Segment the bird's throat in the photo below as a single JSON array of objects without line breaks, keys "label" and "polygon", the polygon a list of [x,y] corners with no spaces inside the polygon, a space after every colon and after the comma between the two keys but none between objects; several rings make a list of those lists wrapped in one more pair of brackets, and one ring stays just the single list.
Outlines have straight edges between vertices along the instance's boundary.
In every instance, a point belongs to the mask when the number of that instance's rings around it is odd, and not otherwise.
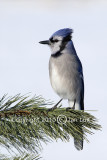
[{"label": "bird's throat", "polygon": [[63,53],[60,51],[57,52],[51,55],[52,57],[56,58],[62,55]]}]

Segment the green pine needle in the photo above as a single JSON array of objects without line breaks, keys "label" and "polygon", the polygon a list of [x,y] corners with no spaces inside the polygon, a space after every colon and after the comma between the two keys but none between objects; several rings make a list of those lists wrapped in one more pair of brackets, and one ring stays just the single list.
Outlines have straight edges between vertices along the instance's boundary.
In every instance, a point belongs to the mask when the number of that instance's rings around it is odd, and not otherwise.
[{"label": "green pine needle", "polygon": [[[82,139],[83,135],[84,139],[88,141],[87,137],[87,133],[92,134],[93,134],[92,129],[95,130],[100,130],[101,126],[97,123],[97,119],[92,115],[86,112],[75,110],[69,109],[71,110],[66,110],[66,108],[62,108],[58,107],[58,108],[52,111],[48,111],[47,105],[51,105],[52,108],[52,102],[48,101],[47,101],[40,96],[34,96],[32,99],[28,96],[22,96],[19,94],[13,97],[7,97],[5,94],[0,100],[0,144],[10,150],[13,145],[20,153],[24,150],[38,153],[41,149],[42,147],[41,142],[45,142],[46,143],[52,141],[50,140],[55,140],[60,139],[63,141],[69,141],[70,137],[74,137],[78,140]],[[84,134],[80,132],[82,127]]]}]

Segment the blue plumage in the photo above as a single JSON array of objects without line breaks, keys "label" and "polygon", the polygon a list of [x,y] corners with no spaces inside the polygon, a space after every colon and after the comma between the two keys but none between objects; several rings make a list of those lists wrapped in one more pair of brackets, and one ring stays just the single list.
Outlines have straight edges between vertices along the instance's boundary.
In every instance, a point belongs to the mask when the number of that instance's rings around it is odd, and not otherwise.
[{"label": "blue plumage", "polygon": [[69,36],[72,32],[73,34],[73,30],[69,28],[63,28],[65,29],[61,29],[55,32],[51,37],[57,36],[61,36],[64,37]]},{"label": "blue plumage", "polygon": [[[72,38],[71,35],[73,31],[73,30],[69,28],[65,28],[57,31],[51,36],[49,40],[39,42],[42,44],[47,44],[51,49],[51,55],[49,63],[49,72],[51,84],[54,90],[61,98],[61,100],[50,110],[56,109],[57,105],[63,99],[68,99],[69,107],[76,110],[84,110],[84,79],[83,75],[82,66],[81,62],[77,54],[72,41],[71,38]],[[82,150],[83,148],[83,131],[82,126],[80,126],[81,134],[80,133],[81,140],[74,138],[74,144],[77,150]]]}]

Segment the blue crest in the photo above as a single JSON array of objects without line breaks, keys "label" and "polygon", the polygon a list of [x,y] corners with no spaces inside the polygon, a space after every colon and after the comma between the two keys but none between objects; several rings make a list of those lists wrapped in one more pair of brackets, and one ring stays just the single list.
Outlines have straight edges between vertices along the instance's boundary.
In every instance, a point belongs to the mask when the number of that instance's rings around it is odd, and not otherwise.
[{"label": "blue crest", "polygon": [[63,28],[65,29],[61,29],[55,32],[51,37],[55,36],[59,36],[64,37],[71,35],[72,32],[73,34],[73,30],[69,28]]}]

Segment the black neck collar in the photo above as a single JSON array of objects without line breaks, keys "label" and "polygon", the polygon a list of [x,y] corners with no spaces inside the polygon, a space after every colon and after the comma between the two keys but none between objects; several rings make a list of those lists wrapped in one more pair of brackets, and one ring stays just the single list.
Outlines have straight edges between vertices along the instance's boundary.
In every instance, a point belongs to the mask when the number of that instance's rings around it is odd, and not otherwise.
[{"label": "black neck collar", "polygon": [[57,53],[50,55],[55,58],[56,58],[62,55],[63,53],[60,51],[56,52]]}]

